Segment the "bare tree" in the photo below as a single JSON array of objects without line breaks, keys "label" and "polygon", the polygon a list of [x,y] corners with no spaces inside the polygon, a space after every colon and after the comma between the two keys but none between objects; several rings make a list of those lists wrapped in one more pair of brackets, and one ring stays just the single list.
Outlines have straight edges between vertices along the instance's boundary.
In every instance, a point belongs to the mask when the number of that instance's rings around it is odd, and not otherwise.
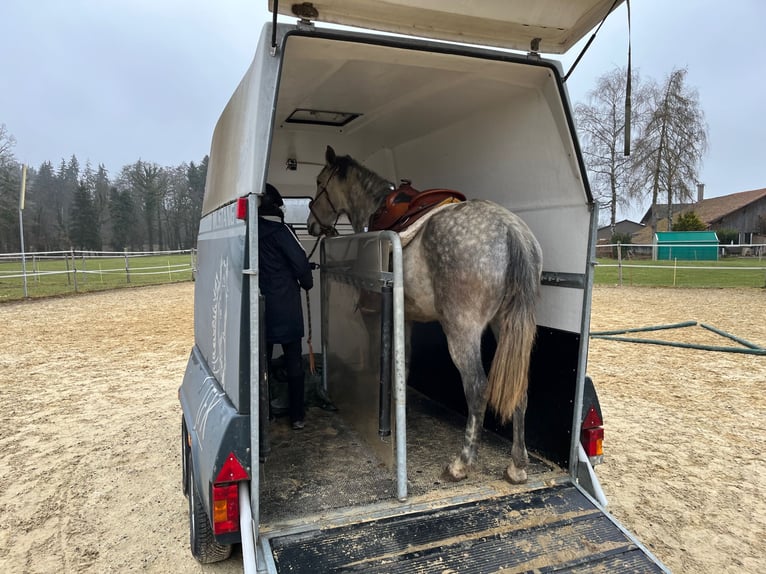
[{"label": "bare tree", "polygon": [[[624,154],[625,128],[626,124],[625,109],[627,78],[627,68],[615,68],[599,78],[596,87],[588,93],[588,102],[575,105],[575,114],[578,134],[582,143],[582,149],[592,191],[600,206],[609,209],[609,222],[614,233],[618,206],[624,207],[640,197],[643,186],[641,181],[636,179],[633,158]],[[653,86],[642,81],[637,71],[632,72],[632,142],[637,141],[648,118],[648,105]]]},{"label": "bare tree", "polygon": [[692,198],[704,154],[707,149],[707,128],[697,91],[685,85],[687,69],[674,69],[667,78],[663,86],[655,90],[652,105],[652,112],[643,135],[637,143],[635,160],[640,172],[641,180],[647,182],[646,189],[652,200],[652,229],[657,230],[657,207],[660,194],[664,193],[667,199],[667,217],[670,226],[672,219],[673,200],[681,202]]},{"label": "bare tree", "polygon": [[17,251],[20,247],[18,219],[18,207],[20,188],[20,165],[16,162],[13,152],[16,140],[7,130],[5,124],[0,124],[0,251]]},{"label": "bare tree", "polygon": [[5,164],[13,160],[13,155],[12,150],[16,143],[15,137],[8,132],[5,124],[0,124],[0,163]]}]

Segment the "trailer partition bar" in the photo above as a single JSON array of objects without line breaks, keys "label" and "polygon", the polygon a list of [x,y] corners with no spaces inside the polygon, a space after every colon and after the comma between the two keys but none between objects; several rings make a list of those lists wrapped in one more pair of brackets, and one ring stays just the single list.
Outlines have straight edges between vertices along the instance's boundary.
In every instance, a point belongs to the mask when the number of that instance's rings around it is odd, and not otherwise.
[{"label": "trailer partition bar", "polygon": [[391,425],[390,418],[391,412],[390,403],[391,399],[392,349],[393,297],[393,288],[389,285],[382,287],[381,296],[381,346],[380,379],[379,414],[378,432],[381,437],[391,436]]}]

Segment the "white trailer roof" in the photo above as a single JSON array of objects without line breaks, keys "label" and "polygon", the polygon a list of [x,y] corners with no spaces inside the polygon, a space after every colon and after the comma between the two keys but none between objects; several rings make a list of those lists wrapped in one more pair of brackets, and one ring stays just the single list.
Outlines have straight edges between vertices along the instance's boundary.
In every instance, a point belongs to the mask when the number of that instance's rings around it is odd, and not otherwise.
[{"label": "white trailer roof", "polygon": [[[362,0],[317,0],[302,3],[283,0],[277,6],[279,14],[304,17],[313,20],[426,38],[528,51],[533,41],[539,40],[538,52],[563,54],[586,34],[624,0]],[[269,0],[269,11],[274,11],[274,0]]]}]

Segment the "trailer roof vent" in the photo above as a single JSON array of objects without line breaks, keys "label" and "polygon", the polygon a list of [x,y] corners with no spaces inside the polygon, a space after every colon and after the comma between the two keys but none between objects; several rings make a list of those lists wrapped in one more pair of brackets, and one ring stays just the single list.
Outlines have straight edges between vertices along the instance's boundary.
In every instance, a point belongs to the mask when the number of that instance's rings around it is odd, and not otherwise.
[{"label": "trailer roof vent", "polygon": [[288,123],[322,125],[328,126],[341,127],[346,125],[361,115],[360,113],[321,110],[302,108],[297,108],[287,117],[286,122]]}]

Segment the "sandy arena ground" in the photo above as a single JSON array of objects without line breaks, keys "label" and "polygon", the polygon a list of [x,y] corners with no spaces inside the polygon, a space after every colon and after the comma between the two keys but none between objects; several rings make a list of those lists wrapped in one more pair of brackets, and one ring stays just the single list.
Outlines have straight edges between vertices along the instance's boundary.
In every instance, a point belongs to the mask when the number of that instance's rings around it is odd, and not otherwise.
[{"label": "sandy arena ground", "polygon": [[[180,486],[179,440],[180,408],[176,397],[192,342],[192,283],[11,304],[0,307],[0,573],[133,572],[240,572],[241,559],[211,566],[199,566],[188,551],[187,504]],[[606,463],[598,468],[613,513],[675,573],[766,572],[766,357],[593,339],[588,372],[598,384],[606,423]],[[766,293],[762,290],[696,290],[596,288],[593,303],[593,330],[639,327],[695,320],[711,325],[762,346],[766,346]],[[644,337],[724,346],[737,344],[698,327],[649,333]]]}]

